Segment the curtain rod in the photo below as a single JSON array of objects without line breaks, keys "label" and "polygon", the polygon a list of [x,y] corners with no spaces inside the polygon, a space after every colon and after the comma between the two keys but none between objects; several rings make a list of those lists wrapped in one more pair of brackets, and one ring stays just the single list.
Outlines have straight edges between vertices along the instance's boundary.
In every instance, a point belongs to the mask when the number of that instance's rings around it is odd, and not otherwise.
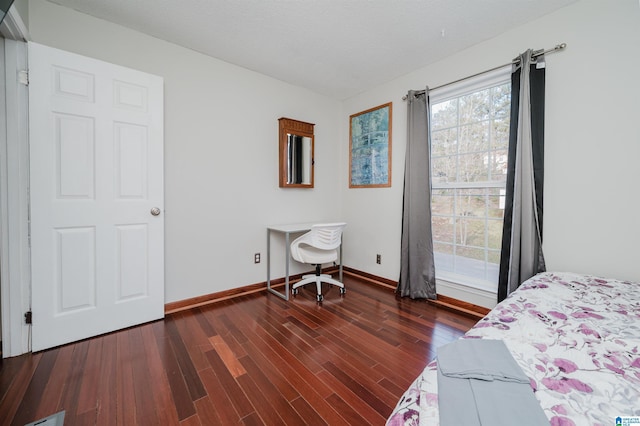
[{"label": "curtain rod", "polygon": [[[469,76],[450,82],[431,88],[429,90],[435,90],[441,88],[475,77],[494,71],[509,65],[516,64],[520,62],[520,58],[516,57],[511,62],[486,70],[485,70]],[[547,53],[552,53],[566,48],[566,43],[562,43],[557,45],[553,48],[546,50],[542,49],[534,51],[532,54],[532,58],[537,58],[535,57],[541,56]],[[425,93],[425,90],[416,91],[416,94],[421,94]],[[408,95],[404,95],[401,100],[406,100]]]}]

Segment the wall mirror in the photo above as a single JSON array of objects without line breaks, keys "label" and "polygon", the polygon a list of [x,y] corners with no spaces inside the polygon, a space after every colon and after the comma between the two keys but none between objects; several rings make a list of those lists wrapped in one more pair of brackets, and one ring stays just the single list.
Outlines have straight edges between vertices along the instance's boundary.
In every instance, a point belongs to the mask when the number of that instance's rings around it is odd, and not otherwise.
[{"label": "wall mirror", "polygon": [[314,124],[282,117],[279,121],[279,187],[291,187],[314,188]]}]

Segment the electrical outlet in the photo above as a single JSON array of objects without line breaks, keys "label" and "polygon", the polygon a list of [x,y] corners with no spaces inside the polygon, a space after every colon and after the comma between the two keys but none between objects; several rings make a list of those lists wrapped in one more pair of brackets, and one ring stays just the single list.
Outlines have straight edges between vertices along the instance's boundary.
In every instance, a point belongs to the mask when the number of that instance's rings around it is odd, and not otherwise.
[{"label": "electrical outlet", "polygon": [[254,263],[260,263],[261,259],[261,257],[260,253],[255,253],[254,256]]},{"label": "electrical outlet", "polygon": [[377,264],[381,264],[381,256],[382,255],[378,254],[376,256],[376,262]]}]

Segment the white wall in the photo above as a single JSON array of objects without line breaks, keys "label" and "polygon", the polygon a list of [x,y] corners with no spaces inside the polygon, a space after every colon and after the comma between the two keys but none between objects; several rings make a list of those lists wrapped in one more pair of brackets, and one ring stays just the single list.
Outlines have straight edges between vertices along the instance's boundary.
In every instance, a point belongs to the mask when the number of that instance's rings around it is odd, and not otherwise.
[{"label": "white wall", "polygon": [[[434,87],[506,63],[528,48],[550,48],[564,41],[568,46],[565,51],[547,55],[544,227],[543,244],[548,270],[580,272],[640,281],[640,221],[637,216],[640,211],[640,125],[640,78],[640,7],[637,0],[584,0],[554,13],[348,100],[343,103],[340,127],[343,144],[341,182],[343,207],[350,232],[349,239],[345,241],[345,265],[397,281],[399,274],[401,212],[406,131],[406,105],[401,99],[409,89],[422,89],[427,85]],[[389,101],[393,101],[393,187],[386,189],[348,189],[348,135],[349,115]],[[375,265],[375,253],[382,253],[383,264]]]},{"label": "white wall", "polygon": [[[266,281],[266,224],[326,220],[340,217],[339,182],[334,165],[338,160],[340,102],[336,101],[175,45],[41,0],[30,0],[29,25],[32,41],[162,76],[165,84],[165,161],[166,301],[170,302]],[[315,123],[315,189],[282,189],[278,187],[278,118],[283,116]],[[284,257],[279,255],[272,269],[272,277],[284,276]],[[261,252],[263,261],[255,266],[253,259],[254,252]],[[282,242],[271,248],[277,255],[282,251]]]},{"label": "white wall", "polygon": [[[156,74],[165,78],[166,238],[166,294],[168,302],[265,281],[266,265],[253,265],[253,253],[259,251],[265,256],[265,224],[295,221],[343,218],[349,223],[345,234],[344,263],[348,266],[394,280],[399,276],[400,231],[407,107],[401,99],[407,90],[439,85],[507,62],[527,48],[549,48],[562,41],[568,44],[566,51],[547,56],[546,160],[544,246],[549,270],[568,270],[640,281],[640,269],[633,263],[640,259],[640,222],[634,219],[640,208],[637,185],[640,180],[640,131],[636,123],[640,115],[640,84],[636,75],[640,65],[640,13],[637,0],[585,0],[343,102],[338,102],[144,35],[40,0],[30,0],[29,27],[33,41]],[[393,101],[392,187],[379,189],[348,189],[348,115],[388,102]],[[277,118],[284,116],[316,123],[316,188],[312,190],[284,190],[277,187]],[[283,276],[282,257],[274,265],[273,276]],[[234,168],[232,159],[242,160],[243,169]],[[376,253],[382,254],[382,265],[375,264]],[[272,248],[278,254],[281,244]]]}]

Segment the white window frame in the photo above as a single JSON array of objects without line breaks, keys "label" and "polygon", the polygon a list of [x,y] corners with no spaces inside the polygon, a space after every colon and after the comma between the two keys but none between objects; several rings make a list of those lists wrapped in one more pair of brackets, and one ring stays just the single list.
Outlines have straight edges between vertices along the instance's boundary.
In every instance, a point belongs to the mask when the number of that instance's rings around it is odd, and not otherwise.
[{"label": "white window frame", "polygon": [[[430,104],[433,105],[492,87],[510,82],[512,69],[511,65],[507,65],[498,69],[465,79],[459,82],[447,85],[440,88],[434,89],[429,92]],[[483,293],[493,294],[497,294],[497,283],[495,283],[495,288],[485,280],[446,271],[439,271],[436,267],[436,280],[478,290]],[[432,189],[488,188],[492,187],[504,188],[505,184],[498,182],[492,183],[482,182],[480,186],[471,182],[467,183],[457,184],[452,185],[447,183],[432,184]]]}]

